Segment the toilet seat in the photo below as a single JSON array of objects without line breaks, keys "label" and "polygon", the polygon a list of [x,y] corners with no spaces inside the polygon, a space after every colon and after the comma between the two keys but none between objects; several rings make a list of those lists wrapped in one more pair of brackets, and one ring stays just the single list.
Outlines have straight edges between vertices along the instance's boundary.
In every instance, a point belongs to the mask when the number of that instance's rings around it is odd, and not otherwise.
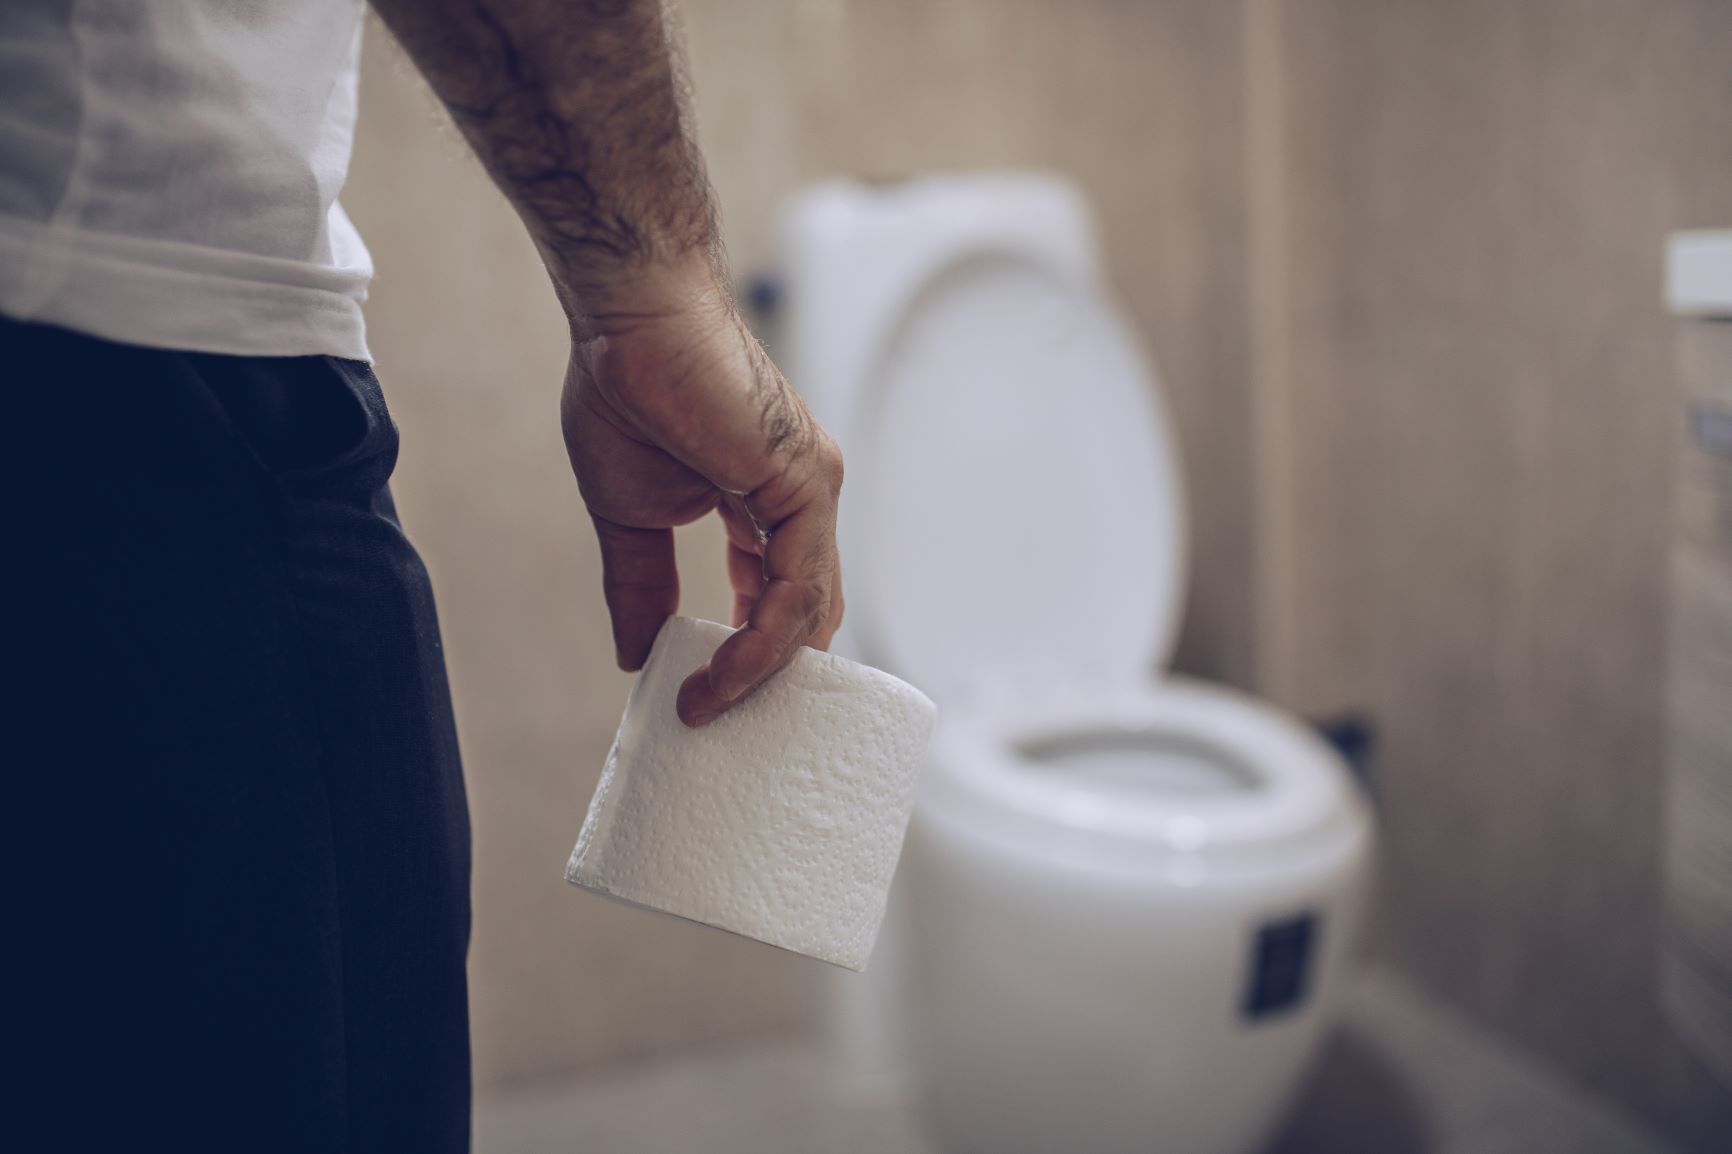
[{"label": "toilet seat", "polygon": [[1110,302],[1094,285],[1065,276],[1022,254],[998,248],[970,254],[933,268],[890,325],[855,411],[854,471],[872,481],[844,498],[842,536],[853,547],[848,570],[868,660],[912,678],[942,703],[959,700],[984,676],[1038,668],[1063,677],[1140,680],[1169,657],[1183,598],[1183,503],[1168,424],[1152,374]]},{"label": "toilet seat", "polygon": [[[921,805],[990,824],[1109,835],[1151,853],[1236,855],[1302,840],[1357,803],[1340,762],[1320,740],[1279,711],[1230,690],[1166,678],[1184,599],[1186,552],[1182,479],[1158,380],[1100,284],[1087,208],[1069,184],[1035,174],[921,178],[887,188],[839,182],[806,191],[786,217],[792,300],[827,299],[831,308],[790,317],[789,374],[843,446],[858,484],[844,490],[838,532],[851,591],[849,613],[836,647],[920,685],[938,701],[941,718]],[[1033,769],[1025,748],[1043,733],[1110,739],[1137,730],[1181,735],[1248,768],[1260,788],[1185,809],[1152,789],[1111,793]]]},{"label": "toilet seat", "polygon": [[[996,694],[946,721],[921,803],[930,809],[967,814],[967,821],[1011,837],[1059,826],[1097,845],[1101,836],[1138,843],[1143,852],[1216,858],[1255,856],[1326,837],[1341,813],[1355,803],[1335,753],[1305,726],[1237,691],[1185,678],[1140,685],[1000,688]],[[1149,784],[1104,789],[1033,753],[1066,743],[1128,740],[1178,747],[1191,757],[1215,761],[1220,773],[1240,780],[1226,791],[1165,790]]]},{"label": "toilet seat", "polygon": [[805,190],[783,218],[791,310],[779,359],[819,419],[841,443],[855,481],[843,489],[838,526],[850,606],[834,647],[921,685],[947,711],[969,694],[980,677],[1012,670],[1132,681],[1167,663],[1177,634],[1186,562],[1182,480],[1157,378],[1101,285],[1087,208],[1074,188],[1047,175],[1007,173],[973,177],[924,177],[887,187],[839,181]]}]

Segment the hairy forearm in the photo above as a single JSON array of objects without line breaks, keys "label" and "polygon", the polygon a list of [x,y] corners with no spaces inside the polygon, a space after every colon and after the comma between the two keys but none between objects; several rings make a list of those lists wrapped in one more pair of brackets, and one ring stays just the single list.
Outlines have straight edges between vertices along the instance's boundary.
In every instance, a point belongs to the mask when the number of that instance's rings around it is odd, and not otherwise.
[{"label": "hairy forearm", "polygon": [[719,260],[713,204],[691,126],[678,48],[661,0],[372,0],[375,7],[419,67],[486,168],[523,217],[574,323],[593,325],[673,306],[693,282],[713,274]]}]

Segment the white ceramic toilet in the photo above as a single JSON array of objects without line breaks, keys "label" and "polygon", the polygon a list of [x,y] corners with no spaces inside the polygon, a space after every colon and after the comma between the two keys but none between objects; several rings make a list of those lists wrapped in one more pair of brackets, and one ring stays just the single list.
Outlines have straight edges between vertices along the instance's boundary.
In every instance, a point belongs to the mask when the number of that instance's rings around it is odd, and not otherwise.
[{"label": "white ceramic toilet", "polygon": [[834,1009],[855,1066],[907,1067],[941,1144],[960,1154],[1248,1154],[1270,1136],[1322,1042],[1353,950],[1372,837],[1367,813],[1339,758],[1301,723],[1236,692],[1165,675],[1184,587],[1184,508],[1175,450],[1154,378],[1102,289],[1087,208],[1073,188],[1049,176],[1008,174],[920,179],[889,186],[835,183],[804,192],[783,216],[787,303],[779,359],[848,458],[840,534],[850,603],[837,648],[916,682],[940,703],[941,720],[884,936],[866,976],[837,976]]}]

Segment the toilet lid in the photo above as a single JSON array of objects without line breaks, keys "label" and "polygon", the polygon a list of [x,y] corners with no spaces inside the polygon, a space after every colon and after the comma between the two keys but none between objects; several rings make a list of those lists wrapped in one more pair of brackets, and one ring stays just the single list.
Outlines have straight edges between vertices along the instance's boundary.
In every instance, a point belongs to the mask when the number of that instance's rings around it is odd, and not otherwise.
[{"label": "toilet lid", "polygon": [[920,684],[943,702],[968,684],[995,673],[1056,672],[1139,679],[1168,660],[1178,627],[1184,569],[1182,495],[1171,435],[1153,375],[1109,304],[1096,290],[1023,256],[972,255],[932,276],[892,328],[861,397],[849,473],[868,480],[844,495],[845,573],[862,656]]}]

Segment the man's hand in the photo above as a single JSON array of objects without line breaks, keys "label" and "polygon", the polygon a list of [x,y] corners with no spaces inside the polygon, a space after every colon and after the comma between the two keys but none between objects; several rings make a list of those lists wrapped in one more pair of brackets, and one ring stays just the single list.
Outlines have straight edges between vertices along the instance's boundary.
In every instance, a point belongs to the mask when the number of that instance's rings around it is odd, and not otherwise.
[{"label": "man's hand", "polygon": [[621,668],[640,668],[658,629],[679,604],[672,529],[718,509],[727,528],[736,632],[681,688],[678,709],[688,725],[708,722],[790,659],[801,644],[827,646],[843,611],[834,538],[841,456],[742,324],[729,300],[710,193],[690,121],[675,37],[661,0],[373,0],[533,236],[572,324],[573,346],[561,409],[566,443],[602,548],[605,592]]},{"label": "man's hand", "polygon": [[727,566],[734,593],[733,624],[742,628],[681,686],[678,708],[681,719],[696,726],[709,721],[791,659],[801,644],[826,647],[841,620],[842,600],[835,542],[837,500],[842,477],[841,455],[752,337],[718,287],[691,294],[676,313],[632,319],[610,331],[574,341],[562,402],[563,429],[574,472],[597,532],[619,666],[640,669],[663,622],[677,609],[679,589],[672,529],[718,509],[727,530]]}]

